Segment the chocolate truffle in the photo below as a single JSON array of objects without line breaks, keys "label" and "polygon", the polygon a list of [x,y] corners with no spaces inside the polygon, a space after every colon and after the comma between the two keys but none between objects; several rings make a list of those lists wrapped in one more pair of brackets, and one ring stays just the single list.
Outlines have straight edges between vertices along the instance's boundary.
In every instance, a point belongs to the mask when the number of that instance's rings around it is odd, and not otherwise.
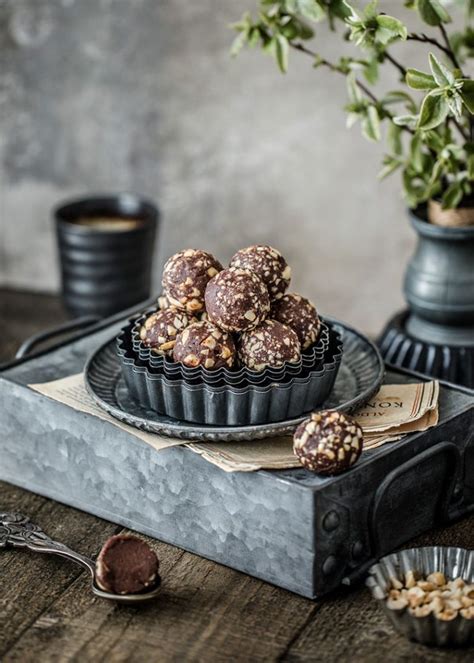
[{"label": "chocolate truffle", "polygon": [[96,562],[96,584],[105,591],[117,594],[133,594],[141,592],[147,588],[156,585],[159,581],[158,569],[159,561],[154,551],[143,540],[131,535],[115,535],[108,539],[102,548]]},{"label": "chocolate truffle", "polygon": [[209,370],[215,370],[222,367],[232,367],[236,353],[235,346],[231,335],[223,331],[210,322],[200,321],[190,325],[182,332],[177,337],[173,352],[173,359],[188,367],[196,367],[200,365]]},{"label": "chocolate truffle", "polygon": [[207,285],[205,296],[205,301],[208,319],[221,328],[231,332],[239,332],[254,328],[266,318],[270,310],[270,301],[267,288],[262,280],[255,274],[246,270],[230,268],[218,273]]},{"label": "chocolate truffle", "polygon": [[313,414],[298,426],[294,435],[294,452],[304,467],[319,474],[330,475],[341,473],[356,463],[362,451],[363,443],[363,430],[353,417],[336,411],[322,411]]},{"label": "chocolate truffle", "polygon": [[188,249],[177,253],[168,259],[164,267],[162,280],[163,292],[170,304],[186,310],[191,313],[200,312],[204,307],[204,295],[207,283],[222,269],[222,265],[210,254],[204,251],[196,249]]},{"label": "chocolate truffle", "polygon": [[157,299],[157,303],[158,307],[160,310],[164,310],[170,307],[171,305],[166,296],[164,295],[160,295]]},{"label": "chocolate truffle", "polygon": [[270,300],[280,299],[288,288],[291,278],[291,269],[287,264],[285,260],[278,250],[266,245],[255,245],[240,250],[233,256],[230,262],[230,266],[249,270],[255,273],[263,280],[267,287],[270,295]]},{"label": "chocolate truffle", "polygon": [[174,307],[171,307],[166,309],[158,311],[150,315],[145,321],[140,330],[140,338],[143,344],[157,354],[166,354],[170,355],[175,344],[177,335],[192,322],[196,320],[185,312]]},{"label": "chocolate truffle", "polygon": [[315,307],[309,300],[295,293],[288,293],[273,303],[271,313],[272,318],[282,323],[287,325],[295,331],[304,350],[316,342],[320,328],[320,321]]},{"label": "chocolate truffle", "polygon": [[285,362],[294,363],[300,361],[300,344],[296,333],[289,327],[275,320],[266,320],[253,330],[242,333],[238,347],[239,358],[245,366],[254,371],[260,371],[267,367],[281,367]]}]

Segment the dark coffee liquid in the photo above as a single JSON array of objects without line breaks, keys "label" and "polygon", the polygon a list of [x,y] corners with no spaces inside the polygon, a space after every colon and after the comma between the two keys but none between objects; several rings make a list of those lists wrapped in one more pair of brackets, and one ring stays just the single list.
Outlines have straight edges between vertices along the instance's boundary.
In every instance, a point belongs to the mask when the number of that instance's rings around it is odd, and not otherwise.
[{"label": "dark coffee liquid", "polygon": [[127,232],[135,230],[143,225],[143,221],[139,219],[128,218],[124,217],[100,216],[88,216],[86,217],[80,217],[74,220],[73,223],[87,228],[92,231],[103,232]]}]

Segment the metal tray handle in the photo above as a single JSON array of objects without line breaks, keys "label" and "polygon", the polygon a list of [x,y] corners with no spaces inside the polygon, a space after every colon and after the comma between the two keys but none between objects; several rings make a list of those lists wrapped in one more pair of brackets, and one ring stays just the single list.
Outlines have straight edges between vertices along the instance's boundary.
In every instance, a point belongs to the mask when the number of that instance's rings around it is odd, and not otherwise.
[{"label": "metal tray handle", "polygon": [[39,344],[68,332],[71,332],[83,329],[95,323],[100,319],[95,316],[84,316],[61,324],[53,328],[47,329],[32,336],[23,342],[18,349],[15,355],[16,359],[20,359],[26,357]]},{"label": "metal tray handle", "polygon": [[351,586],[362,578],[369,567],[377,561],[387,551],[381,551],[378,526],[381,519],[380,509],[388,490],[394,481],[410,470],[431,457],[440,454],[445,454],[449,460],[449,466],[445,484],[442,489],[441,507],[438,512],[439,524],[445,524],[451,521],[456,516],[449,512],[454,491],[462,466],[461,457],[458,447],[453,443],[446,441],[442,441],[425,450],[402,464],[390,472],[380,484],[375,493],[368,519],[371,552],[370,559],[366,560],[350,573],[342,579],[342,585]]},{"label": "metal tray handle", "polygon": [[376,557],[380,556],[380,544],[378,536],[378,525],[382,519],[379,511],[388,490],[394,481],[408,471],[432,457],[439,454],[444,454],[450,461],[445,484],[442,488],[443,492],[439,514],[440,523],[445,523],[449,521],[449,509],[456,483],[461,467],[461,456],[458,448],[454,443],[443,441],[425,450],[407,461],[389,473],[378,487],[374,497],[372,511],[369,524],[373,552]]}]

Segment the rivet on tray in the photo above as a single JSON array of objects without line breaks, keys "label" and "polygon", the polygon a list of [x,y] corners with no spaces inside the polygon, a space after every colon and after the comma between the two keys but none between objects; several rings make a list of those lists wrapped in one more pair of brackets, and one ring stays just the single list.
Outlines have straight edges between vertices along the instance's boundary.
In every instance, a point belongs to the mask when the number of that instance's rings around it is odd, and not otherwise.
[{"label": "rivet on tray", "polygon": [[362,542],[361,541],[357,541],[353,544],[352,549],[352,557],[355,559],[359,559],[363,556],[364,552],[364,547]]},{"label": "rivet on tray", "polygon": [[329,532],[337,529],[340,523],[340,517],[336,511],[330,511],[324,516],[323,523],[323,528]]},{"label": "rivet on tray", "polygon": [[327,557],[322,566],[322,570],[324,575],[329,575],[333,574],[336,570],[338,565],[337,558],[333,555],[331,555]]}]

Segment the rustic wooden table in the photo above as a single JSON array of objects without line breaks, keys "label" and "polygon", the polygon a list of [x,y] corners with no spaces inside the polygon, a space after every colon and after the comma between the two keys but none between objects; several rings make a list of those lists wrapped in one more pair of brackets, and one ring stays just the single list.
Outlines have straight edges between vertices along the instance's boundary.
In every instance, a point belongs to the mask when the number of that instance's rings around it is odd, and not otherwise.
[{"label": "rustic wooden table", "polygon": [[[474,662],[474,648],[456,651],[434,650],[410,643],[395,633],[364,587],[336,594],[320,602],[311,601],[155,540],[150,540],[160,559],[164,582],[162,595],[155,604],[139,608],[120,607],[93,597],[86,574],[77,567],[60,559],[7,550],[0,551],[0,661],[128,661],[307,661],[373,663],[418,660],[432,663],[448,661]],[[96,555],[105,539],[123,528],[53,501],[0,482],[0,510],[18,510],[27,514],[52,536],[91,556]],[[21,341],[39,330],[57,324],[67,318],[56,297],[0,290],[0,362],[11,358]],[[431,532],[415,541],[417,545],[443,544],[474,547],[474,516],[447,528]]]}]

